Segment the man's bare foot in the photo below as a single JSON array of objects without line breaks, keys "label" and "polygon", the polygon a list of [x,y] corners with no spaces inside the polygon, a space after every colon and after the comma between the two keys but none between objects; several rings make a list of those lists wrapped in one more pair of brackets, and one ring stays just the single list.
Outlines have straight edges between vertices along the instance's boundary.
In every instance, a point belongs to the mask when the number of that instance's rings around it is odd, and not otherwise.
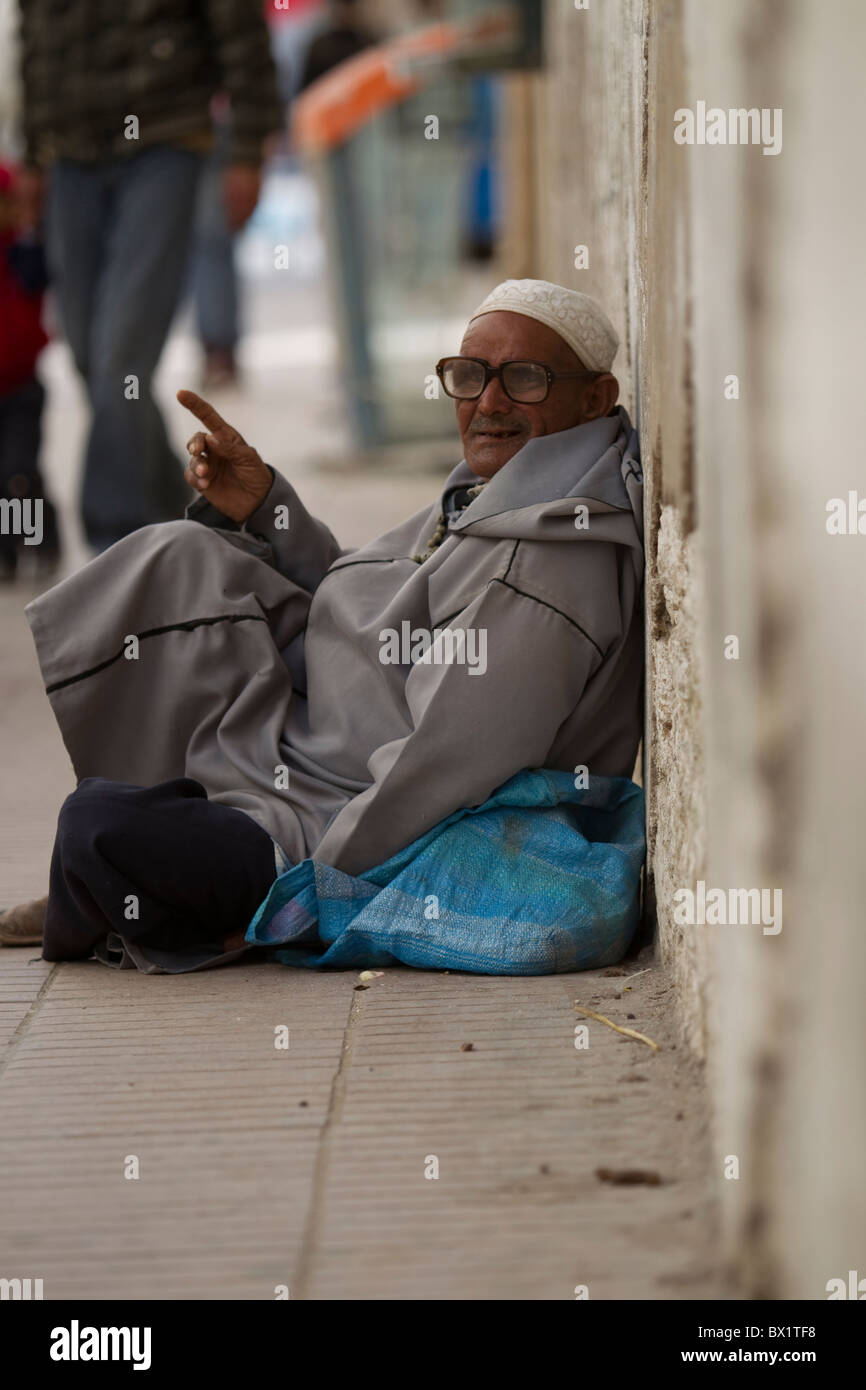
[{"label": "man's bare foot", "polygon": [[46,911],[48,900],[47,896],[38,900],[34,900],[0,911],[0,946],[38,946],[42,944]]},{"label": "man's bare foot", "polygon": [[188,484],[206,497],[219,512],[239,523],[243,523],[258,509],[270,490],[273,479],[271,471],[252,447],[248,445],[234,428],[227,424],[213,407],[191,390],[179,390],[177,400],[205,426],[207,432],[199,431],[188,441],[187,448],[192,460],[184,475]]}]

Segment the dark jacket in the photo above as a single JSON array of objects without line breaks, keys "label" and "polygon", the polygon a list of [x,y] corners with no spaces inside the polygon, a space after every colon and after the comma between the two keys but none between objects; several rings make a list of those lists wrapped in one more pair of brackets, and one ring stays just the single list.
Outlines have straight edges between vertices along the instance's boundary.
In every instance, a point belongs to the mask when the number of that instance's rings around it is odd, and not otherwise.
[{"label": "dark jacket", "polygon": [[[146,145],[167,144],[207,148],[210,129],[209,105],[214,92],[227,91],[231,100],[232,126],[231,162],[258,164],[264,138],[282,124],[275,75],[261,0],[20,0],[24,135],[28,162],[46,165],[59,158],[89,161],[131,155]],[[126,138],[127,117],[138,118],[138,139]]]}]

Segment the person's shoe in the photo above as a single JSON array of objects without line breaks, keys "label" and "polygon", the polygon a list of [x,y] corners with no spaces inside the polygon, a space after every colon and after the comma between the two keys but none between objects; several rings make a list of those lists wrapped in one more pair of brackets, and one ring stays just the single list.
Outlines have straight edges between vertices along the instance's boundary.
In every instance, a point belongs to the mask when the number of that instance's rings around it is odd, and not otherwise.
[{"label": "person's shoe", "polygon": [[223,389],[238,384],[238,369],[233,348],[210,348],[205,350],[205,355],[202,373],[202,389],[209,391]]},{"label": "person's shoe", "polygon": [[0,911],[0,946],[24,946],[29,947],[42,946],[46,910],[48,900],[47,896],[38,900],[34,900]]}]

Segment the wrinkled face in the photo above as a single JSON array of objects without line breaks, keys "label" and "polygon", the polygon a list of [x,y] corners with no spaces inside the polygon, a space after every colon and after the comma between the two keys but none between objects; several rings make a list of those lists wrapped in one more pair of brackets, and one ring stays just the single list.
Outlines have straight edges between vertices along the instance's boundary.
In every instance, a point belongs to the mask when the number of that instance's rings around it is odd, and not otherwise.
[{"label": "wrinkled face", "polygon": [[[511,459],[530,438],[560,431],[608,413],[616,402],[618,384],[608,372],[597,377],[555,381],[545,401],[537,404],[514,403],[504,392],[498,379],[491,379],[479,399],[455,402],[457,419],[467,464],[478,477],[490,478]],[[508,311],[496,311],[484,315],[469,326],[462,340],[460,355],[483,359],[493,367],[510,360],[535,361],[549,366],[554,372],[583,370],[585,366],[552,328],[526,316]]]}]

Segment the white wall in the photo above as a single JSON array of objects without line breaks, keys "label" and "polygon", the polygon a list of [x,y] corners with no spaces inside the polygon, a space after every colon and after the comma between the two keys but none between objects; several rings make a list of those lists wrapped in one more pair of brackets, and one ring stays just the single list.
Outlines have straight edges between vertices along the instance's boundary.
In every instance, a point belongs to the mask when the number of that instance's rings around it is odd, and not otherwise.
[{"label": "white wall", "polygon": [[[752,1296],[824,1298],[827,1279],[866,1269],[866,1220],[861,1177],[866,1128],[866,663],[866,536],[828,536],[825,502],[854,488],[866,499],[863,227],[864,7],[855,0],[750,0],[592,0],[586,12],[550,0],[548,74],[531,82],[535,132],[535,272],[599,295],[620,331],[622,393],[641,430],[647,484],[649,689],[648,704],[650,870],[657,900],[660,947],[676,968],[684,1037],[707,1062],[716,1115],[714,1172],[724,1204],[728,1254]],[[711,886],[782,889],[783,931],[765,936],[760,926],[677,926],[672,895],[701,877]],[[674,110],[707,106],[782,108],[782,152],[768,157],[756,146],[676,146]],[[730,372],[739,376],[740,399],[726,401],[722,384]],[[574,269],[573,247],[589,245],[590,269]],[[727,1154],[740,1159],[739,1181],[722,1177]],[[739,637],[739,660],[724,657],[726,636]]]}]

